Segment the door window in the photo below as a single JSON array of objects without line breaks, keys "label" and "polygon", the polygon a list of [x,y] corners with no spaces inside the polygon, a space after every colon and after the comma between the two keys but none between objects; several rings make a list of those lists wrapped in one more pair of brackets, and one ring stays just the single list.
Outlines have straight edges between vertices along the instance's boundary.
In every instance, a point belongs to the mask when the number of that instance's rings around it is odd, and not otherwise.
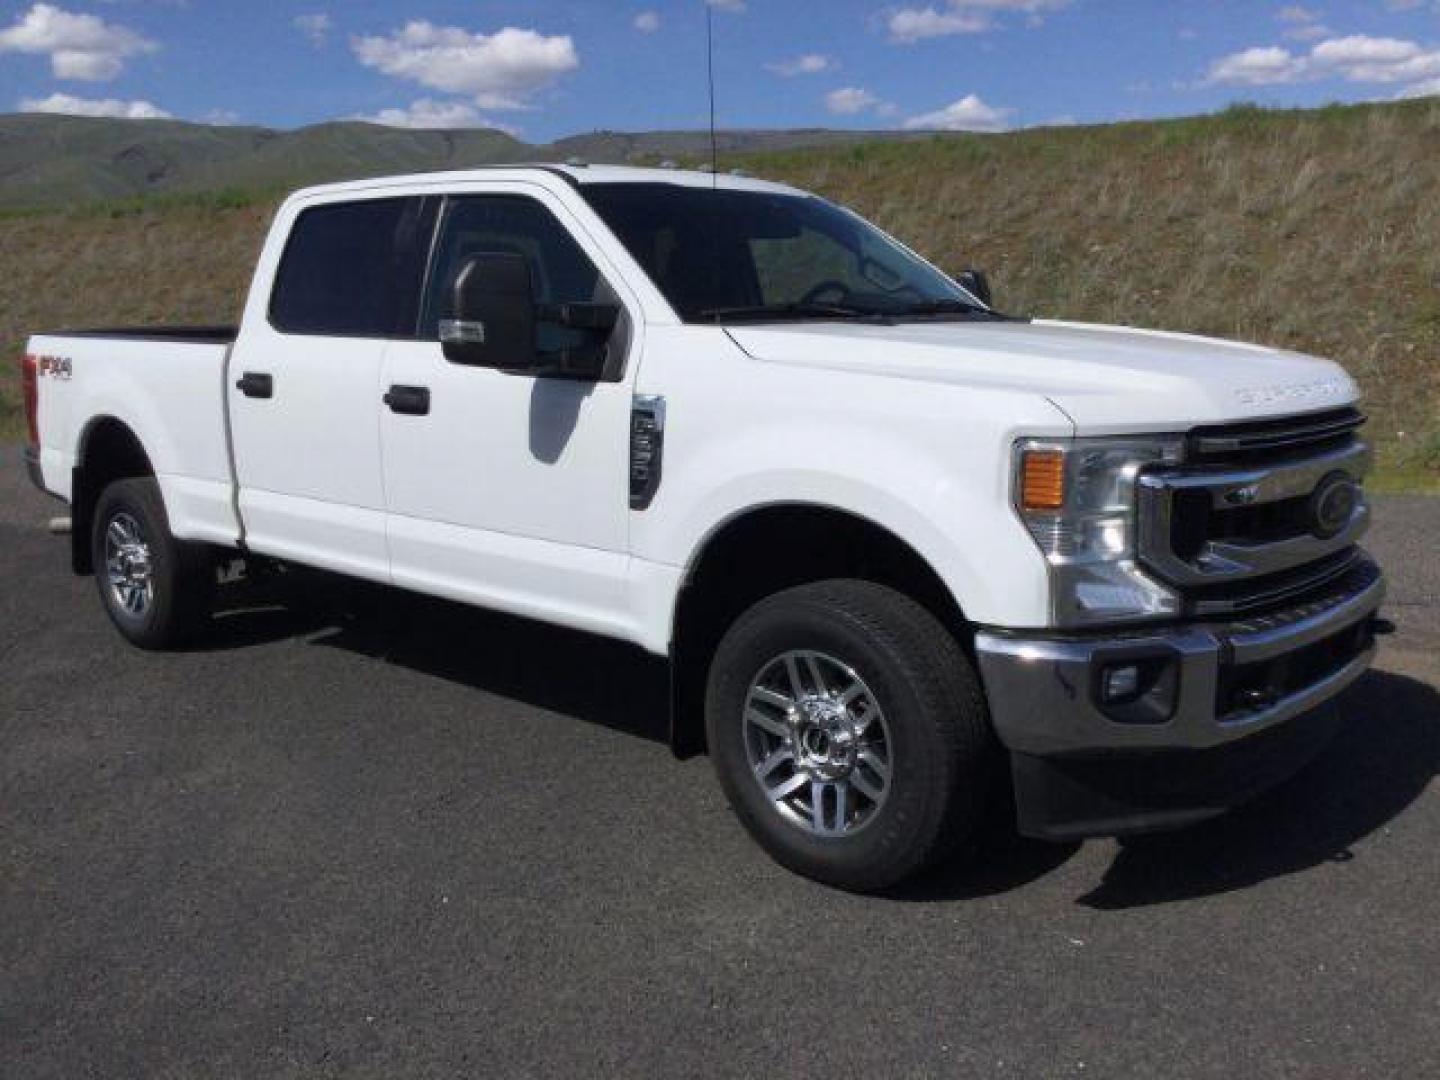
[{"label": "door window", "polygon": [[296,220],[277,274],[270,310],[271,325],[284,333],[382,338],[413,338],[416,330],[421,286],[438,204],[437,199],[403,198],[326,205],[304,211]]},{"label": "door window", "polygon": [[[557,218],[539,202],[523,196],[465,196],[449,201],[432,270],[421,332],[426,340],[438,339],[438,323],[446,310],[458,276],[469,259],[482,254],[522,254],[529,262],[535,303],[540,304],[615,302],[617,298],[592,262]],[[595,345],[593,335],[541,321],[537,326],[538,349],[544,353]]]}]

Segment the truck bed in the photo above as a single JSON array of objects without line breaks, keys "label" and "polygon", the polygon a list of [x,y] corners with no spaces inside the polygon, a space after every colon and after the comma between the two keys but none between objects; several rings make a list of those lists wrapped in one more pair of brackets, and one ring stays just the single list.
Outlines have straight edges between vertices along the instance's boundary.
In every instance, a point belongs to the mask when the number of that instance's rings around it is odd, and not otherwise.
[{"label": "truck bed", "polygon": [[226,412],[226,362],[237,333],[234,327],[153,327],[82,329],[36,335],[26,351],[42,360],[38,383],[41,481],[47,490],[63,499],[71,499],[72,471],[85,452],[88,438],[99,424],[123,425],[148,457],[164,496],[173,533],[183,539],[233,546],[241,529],[234,507]]}]

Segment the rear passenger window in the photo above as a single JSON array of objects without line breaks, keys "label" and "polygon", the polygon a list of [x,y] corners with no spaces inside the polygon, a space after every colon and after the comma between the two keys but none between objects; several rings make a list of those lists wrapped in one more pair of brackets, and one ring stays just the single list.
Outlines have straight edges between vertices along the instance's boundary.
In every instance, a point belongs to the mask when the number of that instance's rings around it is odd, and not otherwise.
[{"label": "rear passenger window", "polygon": [[322,206],[301,213],[294,225],[277,275],[270,308],[271,325],[284,333],[390,338],[415,336],[423,274],[438,203],[437,199],[404,198]]}]

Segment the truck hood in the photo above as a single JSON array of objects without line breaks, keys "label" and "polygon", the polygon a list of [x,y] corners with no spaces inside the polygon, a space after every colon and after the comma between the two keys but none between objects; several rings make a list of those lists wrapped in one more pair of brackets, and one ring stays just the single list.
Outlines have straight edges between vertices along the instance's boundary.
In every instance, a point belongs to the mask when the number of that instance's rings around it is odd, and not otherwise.
[{"label": "truck hood", "polygon": [[1033,392],[1050,400],[1070,417],[1081,434],[1182,430],[1198,424],[1262,418],[1325,409],[1352,403],[1358,396],[1357,386],[1336,363],[1272,348],[1173,333],[1051,321],[983,322],[940,321],[890,326],[850,323],[806,323],[777,326],[731,326],[730,335],[745,352],[764,361],[973,387]]}]

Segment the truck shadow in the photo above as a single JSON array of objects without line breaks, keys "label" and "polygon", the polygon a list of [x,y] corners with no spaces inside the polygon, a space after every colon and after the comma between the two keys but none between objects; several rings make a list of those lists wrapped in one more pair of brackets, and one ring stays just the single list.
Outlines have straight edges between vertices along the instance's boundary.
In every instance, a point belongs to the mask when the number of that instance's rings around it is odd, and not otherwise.
[{"label": "truck shadow", "polygon": [[[1440,693],[1415,678],[1374,670],[1339,700],[1346,720],[1332,743],[1311,765],[1283,786],[1223,817],[1183,831],[1125,839],[1099,885],[1078,899],[1079,904],[1099,910],[1121,910],[1222,894],[1329,863],[1363,862],[1354,845],[1391,823],[1417,799],[1440,772]],[[896,894],[894,899],[924,902],[950,902],[1001,893],[1058,869],[1079,849],[1079,844],[1053,845],[1019,839],[1007,822],[994,824],[987,832],[979,861],[936,871]]]},{"label": "truck shadow", "polygon": [[1079,900],[1083,905],[1102,910],[1118,910],[1223,893],[1327,863],[1360,862],[1353,845],[1388,825],[1418,798],[1440,772],[1440,694],[1424,683],[1392,672],[1372,671],[1339,701],[1347,720],[1333,742],[1317,760],[1284,786],[1222,818],[1183,832],[1125,840],[1099,886]]},{"label": "truck shadow", "polygon": [[[281,588],[247,586],[232,592],[202,649],[238,649],[297,636],[323,647],[340,648],[647,740],[668,742],[668,674],[664,662],[622,642],[307,571]],[[1182,831],[1124,840],[1100,884],[1077,902],[1099,910],[1119,910],[1220,894],[1328,863],[1359,861],[1353,846],[1400,815],[1440,773],[1440,693],[1417,679],[1375,670],[1340,699],[1346,722],[1328,749],[1288,784],[1216,821]],[[979,858],[939,869],[893,895],[899,901],[948,902],[1000,894],[1045,877],[1068,861],[1080,847],[1018,839],[1001,798],[980,842]]]},{"label": "truck shadow", "polygon": [[212,629],[198,647],[208,651],[239,649],[299,636],[313,645],[346,650],[451,682],[643,738],[668,744],[668,670],[664,661],[625,643],[454,603],[307,570],[287,573],[278,579],[224,586]]}]

